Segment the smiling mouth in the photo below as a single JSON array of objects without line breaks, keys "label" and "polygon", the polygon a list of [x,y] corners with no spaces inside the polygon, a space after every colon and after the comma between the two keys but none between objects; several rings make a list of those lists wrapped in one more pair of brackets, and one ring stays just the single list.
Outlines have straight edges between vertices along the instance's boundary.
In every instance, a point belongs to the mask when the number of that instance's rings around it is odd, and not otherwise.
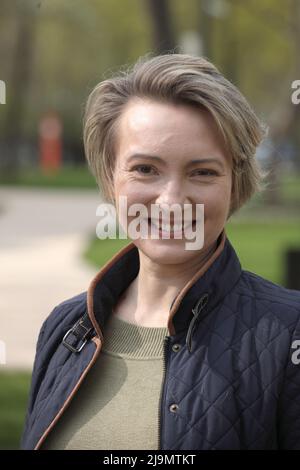
[{"label": "smiling mouth", "polygon": [[154,219],[148,218],[148,223],[149,227],[154,226],[156,230],[157,230],[162,233],[164,232],[167,233],[181,233],[185,230],[190,227],[194,228],[196,223],[196,219],[191,222],[184,224],[180,223],[174,224],[162,224],[161,220]]}]

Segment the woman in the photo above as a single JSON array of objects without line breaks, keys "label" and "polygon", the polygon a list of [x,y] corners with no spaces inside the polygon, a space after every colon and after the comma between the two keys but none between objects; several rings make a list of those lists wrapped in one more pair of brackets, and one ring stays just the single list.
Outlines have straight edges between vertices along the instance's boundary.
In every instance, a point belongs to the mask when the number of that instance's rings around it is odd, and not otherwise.
[{"label": "woman", "polygon": [[[121,212],[120,197],[125,198],[129,208],[138,203],[147,209],[189,205],[192,209],[192,227],[205,233],[202,246],[192,250],[186,248],[187,237],[183,228],[175,227],[181,238],[174,236],[174,215],[169,226],[160,224],[165,219],[146,216],[147,224],[159,237],[137,237],[110,260],[92,281],[87,291],[58,305],[43,324],[38,340],[28,409],[22,443],[24,449],[269,449],[300,449],[300,369],[298,352],[300,336],[300,293],[277,285],[243,269],[225,231],[226,221],[255,194],[263,188],[264,177],[255,159],[255,151],[264,136],[265,129],[241,93],[207,59],[181,54],[168,54],[140,59],[132,68],[98,84],[88,99],[84,122],[84,142],[87,159],[106,200],[115,205],[121,226],[133,220],[133,214]],[[204,221],[196,214],[195,207],[204,207]],[[170,238],[162,238],[167,231]]]}]

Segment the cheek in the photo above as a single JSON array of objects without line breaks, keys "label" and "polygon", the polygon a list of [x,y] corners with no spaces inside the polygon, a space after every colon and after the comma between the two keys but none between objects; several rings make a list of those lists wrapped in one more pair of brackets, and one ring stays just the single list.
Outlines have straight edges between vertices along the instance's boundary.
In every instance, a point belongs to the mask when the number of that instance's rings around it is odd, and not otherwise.
[{"label": "cheek", "polygon": [[[115,193],[116,207],[118,219],[120,224],[124,227],[131,219],[135,218],[135,216],[128,216],[128,212],[130,207],[135,204],[143,204],[145,207],[149,201],[150,194],[148,189],[148,192],[143,185],[125,178],[115,178]],[[123,204],[120,207],[120,202]]]},{"label": "cheek", "polygon": [[115,179],[114,189],[116,197],[121,196],[126,196],[128,205],[136,203],[143,203],[147,204],[153,197],[153,190],[150,185],[146,185],[140,182],[135,181],[124,177],[122,179],[121,177]]}]

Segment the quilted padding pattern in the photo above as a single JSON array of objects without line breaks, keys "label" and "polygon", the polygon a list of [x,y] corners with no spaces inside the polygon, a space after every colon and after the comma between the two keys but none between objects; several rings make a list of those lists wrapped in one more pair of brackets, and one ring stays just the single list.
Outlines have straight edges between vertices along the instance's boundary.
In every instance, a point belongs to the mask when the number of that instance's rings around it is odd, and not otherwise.
[{"label": "quilted padding pattern", "polygon": [[[162,385],[161,428],[160,449],[177,450],[230,449],[300,449],[300,364],[295,364],[292,359],[294,341],[300,341],[300,292],[286,289],[248,271],[242,270],[233,247],[227,238],[224,249],[202,278],[197,281],[183,299],[176,313],[176,334],[169,336],[166,346],[166,373]],[[79,354],[74,354],[61,344],[64,334],[87,310],[87,298],[85,292],[56,306],[42,326],[38,340],[26,421],[21,444],[22,449],[33,449],[61,409],[94,355],[97,346],[90,340]],[[95,303],[95,318],[101,328],[119,294],[116,285],[121,290],[128,285],[137,271],[132,250],[119,258],[95,288],[97,299]],[[191,319],[191,308],[205,292],[209,295],[208,301],[193,330],[191,351],[187,348],[186,341],[188,324]],[[180,348],[171,348],[175,344],[180,344]]]},{"label": "quilted padding pattern", "polygon": [[[275,449],[279,448],[300,449],[300,365],[294,365],[291,360],[291,345],[294,339],[300,338],[299,308],[300,293],[281,290],[253,274],[243,272],[239,283],[220,305],[200,322],[194,338],[197,345],[190,357],[184,345],[184,334],[174,340],[182,346],[180,353],[168,355],[168,365],[164,399],[165,403],[162,448],[178,450],[223,449]],[[169,411],[169,406],[175,402],[178,406],[176,414]]]}]

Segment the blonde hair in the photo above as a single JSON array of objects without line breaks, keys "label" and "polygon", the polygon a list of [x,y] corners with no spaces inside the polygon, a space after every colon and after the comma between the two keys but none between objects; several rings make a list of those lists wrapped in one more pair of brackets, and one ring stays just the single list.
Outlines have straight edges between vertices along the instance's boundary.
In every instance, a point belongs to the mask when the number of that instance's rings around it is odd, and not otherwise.
[{"label": "blonde hair", "polygon": [[171,53],[152,57],[147,54],[143,56],[132,66],[122,68],[113,76],[100,82],[90,93],[85,108],[83,138],[86,158],[105,200],[114,203],[113,184],[115,146],[119,119],[127,103],[134,97],[148,98],[173,103],[186,104],[206,108],[212,115],[221,133],[232,160],[232,182],[233,194],[228,218],[248,201],[254,194],[262,191],[265,187],[264,180],[267,175],[259,166],[255,156],[257,147],[267,133],[267,128],[258,118],[245,98],[233,83],[225,78],[214,65],[205,58],[186,54]]}]

